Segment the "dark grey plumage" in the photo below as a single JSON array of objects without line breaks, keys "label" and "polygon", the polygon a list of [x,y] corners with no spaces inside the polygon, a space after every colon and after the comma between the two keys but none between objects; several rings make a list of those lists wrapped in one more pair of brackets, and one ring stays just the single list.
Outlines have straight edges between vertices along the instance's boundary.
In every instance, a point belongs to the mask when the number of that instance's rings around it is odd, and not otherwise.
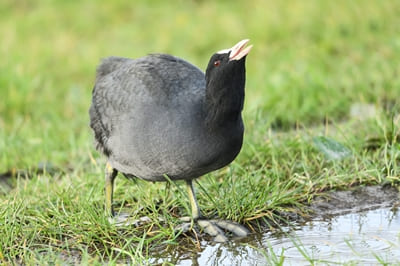
[{"label": "dark grey plumage", "polygon": [[[224,90],[217,90],[219,97],[209,96],[211,100],[207,101],[206,94],[206,80],[203,72],[191,64],[181,59],[166,54],[155,54],[134,60],[116,57],[105,58],[98,68],[95,86],[93,92],[93,101],[90,109],[91,125],[95,133],[96,147],[106,155],[112,167],[127,175],[153,181],[165,181],[164,174],[168,175],[172,180],[181,179],[191,179],[220,168],[231,162],[239,152],[242,144],[243,130],[243,125],[240,114],[243,105],[243,87],[239,93],[242,97],[237,100],[240,107],[234,118],[223,123],[211,118],[218,113],[218,108],[215,112],[211,107],[222,107],[224,98],[229,97],[226,93],[235,94],[231,87]],[[219,122],[216,127],[212,122]]]}]

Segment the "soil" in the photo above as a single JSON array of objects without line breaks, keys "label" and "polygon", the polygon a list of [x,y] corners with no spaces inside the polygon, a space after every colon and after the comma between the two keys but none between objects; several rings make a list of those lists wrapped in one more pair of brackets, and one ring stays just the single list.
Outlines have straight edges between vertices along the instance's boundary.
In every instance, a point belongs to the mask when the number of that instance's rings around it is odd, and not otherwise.
[{"label": "soil", "polygon": [[315,198],[310,206],[310,208],[313,214],[313,218],[329,218],[333,216],[341,215],[349,213],[355,213],[374,209],[392,207],[400,207],[400,194],[397,188],[389,186],[361,186],[345,191],[335,191],[329,192],[321,196]]}]

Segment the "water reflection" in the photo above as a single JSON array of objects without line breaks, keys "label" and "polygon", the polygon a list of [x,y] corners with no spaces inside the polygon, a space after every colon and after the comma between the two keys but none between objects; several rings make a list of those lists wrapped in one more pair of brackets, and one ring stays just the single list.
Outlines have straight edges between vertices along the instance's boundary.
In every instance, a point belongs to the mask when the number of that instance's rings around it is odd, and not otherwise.
[{"label": "water reflection", "polygon": [[378,257],[385,262],[391,262],[400,261],[400,217],[396,210],[386,208],[357,213],[352,213],[334,217],[328,220],[311,221],[305,224],[301,229],[290,233],[288,237],[277,239],[264,238],[264,242],[269,242],[273,248],[278,254],[281,249],[285,250],[284,254],[287,262],[293,262],[293,265],[298,265],[299,260],[306,262],[305,257],[315,260],[320,260],[340,263],[353,261],[369,263],[378,262]]},{"label": "water reflection", "polygon": [[283,228],[287,233],[282,235],[267,233],[260,235],[253,235],[248,238],[226,244],[211,244],[203,241],[201,251],[182,254],[177,257],[171,255],[167,258],[159,258],[154,261],[159,263],[168,261],[178,265],[261,265],[272,264],[284,258],[284,265],[309,265],[311,261],[316,261],[338,263],[350,262],[377,263],[381,260],[387,263],[400,262],[400,216],[396,209],[384,208],[357,213],[351,213],[330,218],[310,221],[293,229]]}]

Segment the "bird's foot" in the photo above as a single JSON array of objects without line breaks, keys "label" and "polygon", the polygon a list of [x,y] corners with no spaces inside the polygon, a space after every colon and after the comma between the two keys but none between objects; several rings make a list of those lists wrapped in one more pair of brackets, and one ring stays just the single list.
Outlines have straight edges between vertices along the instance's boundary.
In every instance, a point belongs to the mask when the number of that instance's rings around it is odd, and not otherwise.
[{"label": "bird's foot", "polygon": [[[213,241],[218,242],[227,242],[228,239],[224,232],[225,231],[231,232],[234,236],[239,237],[243,237],[248,236],[249,232],[246,228],[239,224],[235,222],[227,220],[221,220],[213,219],[209,220],[205,219],[198,219],[194,221],[189,217],[183,217],[179,219],[183,222],[175,228],[176,231],[185,232],[183,233],[190,231],[193,227],[194,223],[197,223],[201,230],[209,236],[213,237]],[[151,217],[145,216],[138,218],[133,217],[131,214],[122,212],[109,218],[109,222],[117,226],[131,226],[138,227],[151,222]],[[159,223],[164,220],[159,216]]]},{"label": "bird's foot", "polygon": [[[232,221],[224,220],[218,220],[214,219],[210,220],[204,219],[198,219],[195,221],[203,231],[205,233],[213,237],[213,241],[218,242],[227,242],[228,239],[223,231],[227,231],[231,232],[234,236],[239,237],[243,237],[248,236],[249,232],[246,228],[239,224]],[[183,223],[177,228],[185,232],[189,231],[192,227],[193,223],[189,217],[183,217],[180,219]]]},{"label": "bird's foot", "polygon": [[144,216],[139,218],[135,218],[129,213],[124,213],[122,212],[118,214],[108,218],[108,221],[116,226],[133,226],[138,227],[140,226],[151,222],[151,218],[147,216]]}]

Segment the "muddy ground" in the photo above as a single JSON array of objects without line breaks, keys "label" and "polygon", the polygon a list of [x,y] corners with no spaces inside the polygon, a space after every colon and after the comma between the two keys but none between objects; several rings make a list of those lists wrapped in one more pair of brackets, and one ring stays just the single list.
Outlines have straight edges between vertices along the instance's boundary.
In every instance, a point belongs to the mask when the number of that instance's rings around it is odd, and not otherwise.
[{"label": "muddy ground", "polygon": [[359,186],[346,191],[332,191],[327,193],[322,196],[319,196],[315,198],[310,206],[313,218],[328,218],[349,213],[354,213],[381,208],[392,207],[400,207],[400,195],[398,189],[389,185],[387,186]]}]

